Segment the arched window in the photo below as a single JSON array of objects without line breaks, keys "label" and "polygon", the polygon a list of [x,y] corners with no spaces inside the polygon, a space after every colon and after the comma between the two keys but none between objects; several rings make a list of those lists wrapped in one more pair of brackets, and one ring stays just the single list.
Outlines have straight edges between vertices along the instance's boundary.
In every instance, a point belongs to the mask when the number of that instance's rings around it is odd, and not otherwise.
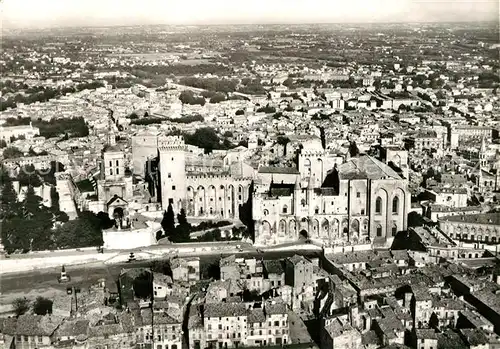
[{"label": "arched window", "polygon": [[265,216],[266,216],[270,213],[269,212],[267,209],[263,211],[264,215]]},{"label": "arched window", "polygon": [[110,169],[110,175],[113,175],[113,169]]},{"label": "arched window", "polygon": [[376,233],[377,237],[381,237],[382,235],[382,227],[381,225],[377,225],[376,229]]},{"label": "arched window", "polygon": [[316,207],[315,210],[315,214],[319,214],[319,207]]},{"label": "arched window", "polygon": [[287,213],[288,209],[287,205],[284,205],[283,208],[283,213],[285,214],[289,213],[288,212]]},{"label": "arched window", "polygon": [[395,237],[397,233],[398,229],[396,224],[393,224],[391,232],[392,236]]},{"label": "arched window", "polygon": [[382,212],[382,199],[379,197],[377,197],[375,205],[375,213],[377,214],[381,214]]},{"label": "arched window", "polygon": [[301,201],[301,205],[303,208],[306,204],[306,203],[305,199],[302,199]]},{"label": "arched window", "polygon": [[393,198],[392,205],[392,213],[394,214],[398,214],[399,210],[399,199],[397,196]]},{"label": "arched window", "polygon": [[119,166],[119,160],[116,160],[116,166]]}]

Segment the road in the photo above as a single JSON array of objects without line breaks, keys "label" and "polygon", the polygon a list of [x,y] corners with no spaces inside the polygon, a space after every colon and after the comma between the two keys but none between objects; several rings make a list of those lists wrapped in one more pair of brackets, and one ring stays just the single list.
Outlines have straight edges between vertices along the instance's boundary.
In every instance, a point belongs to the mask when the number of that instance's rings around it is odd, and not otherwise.
[{"label": "road", "polygon": [[[124,268],[141,267],[147,267],[151,266],[152,260],[138,261],[129,263],[107,264],[100,262],[82,265],[66,266],[66,271],[71,277],[71,283],[59,284],[57,278],[60,272],[60,267],[22,273],[1,275],[0,280],[0,293],[4,296],[10,293],[19,293],[29,290],[44,290],[51,289],[64,291],[67,287],[76,286],[84,288],[96,283],[99,279],[116,280],[120,272]],[[240,257],[250,258],[253,257],[267,259],[272,259],[285,258],[297,254],[313,257],[319,257],[320,252],[301,249],[300,244],[296,250],[284,251],[270,251],[258,252],[255,250],[236,253],[230,251],[222,253],[206,254],[200,257],[200,263],[201,269],[205,266],[217,261],[223,256],[228,256],[234,254]]]}]

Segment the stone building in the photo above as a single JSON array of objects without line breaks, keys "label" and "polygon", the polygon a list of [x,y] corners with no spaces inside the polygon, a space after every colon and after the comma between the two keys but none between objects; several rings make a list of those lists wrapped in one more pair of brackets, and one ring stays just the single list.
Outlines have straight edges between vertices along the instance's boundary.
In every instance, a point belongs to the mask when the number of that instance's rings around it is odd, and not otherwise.
[{"label": "stone building", "polygon": [[255,244],[270,245],[295,241],[301,236],[321,241],[326,244],[375,242],[390,243],[398,231],[406,230],[408,213],[410,208],[410,196],[406,181],[387,165],[369,156],[362,156],[358,158],[351,158],[347,163],[339,164],[341,160],[332,155],[327,162],[318,161],[313,165],[309,158],[299,157],[299,171],[293,172],[286,168],[280,173],[276,169],[269,184],[259,173],[256,180],[253,201],[253,218],[255,222]]},{"label": "stone building", "polygon": [[0,126],[0,139],[6,142],[6,144],[10,144],[12,139],[17,139],[23,137],[26,139],[31,139],[39,135],[40,131],[38,127],[33,127],[30,121],[30,125],[8,126]]},{"label": "stone building", "polygon": [[133,195],[132,176],[125,172],[125,155],[123,151],[115,145],[108,145],[103,149],[100,173],[100,179],[97,180],[97,191],[100,210],[106,212],[112,218],[118,215],[121,219],[127,216],[128,202],[132,199]]},{"label": "stone building", "polygon": [[485,214],[462,215],[452,216],[446,216],[438,219],[440,229],[454,240],[465,242],[484,244],[496,244],[500,243],[500,215],[497,213],[487,213]]},{"label": "stone building", "polygon": [[184,207],[188,216],[216,216],[226,218],[238,217],[239,206],[245,203],[249,198],[249,189],[252,181],[251,177],[244,177],[236,173],[231,173],[231,164],[227,165],[217,166],[217,162],[207,158],[205,162],[195,161],[199,166],[191,166],[192,158],[188,159],[188,153],[183,138],[179,136],[167,136],[158,140],[160,167],[160,176],[161,200],[163,208],[167,209],[168,205],[172,204],[174,211],[178,212]]}]

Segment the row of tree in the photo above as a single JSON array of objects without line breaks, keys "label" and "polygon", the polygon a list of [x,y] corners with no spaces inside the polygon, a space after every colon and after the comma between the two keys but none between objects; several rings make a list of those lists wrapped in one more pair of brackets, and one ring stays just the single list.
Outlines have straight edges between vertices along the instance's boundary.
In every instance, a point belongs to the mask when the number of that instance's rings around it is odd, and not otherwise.
[{"label": "row of tree", "polygon": [[192,226],[187,220],[185,211],[183,208],[177,216],[178,226],[175,225],[175,214],[172,205],[170,204],[164,214],[161,224],[164,232],[159,232],[157,236],[157,240],[166,237],[172,242],[176,243],[193,241],[190,237],[190,233],[215,228],[208,231],[203,235],[194,240],[197,241],[223,241],[238,240],[244,237],[249,237],[248,231],[246,227],[237,228],[235,227],[232,228],[232,237],[222,237],[220,227],[231,225],[231,222],[227,221],[220,221],[215,223],[211,222],[203,222],[196,226]]},{"label": "row of tree", "polygon": [[6,99],[1,99],[0,104],[0,111],[3,111],[9,108],[15,108],[19,104],[32,104],[38,102],[45,102],[51,99],[57,98],[65,95],[69,93],[73,93],[87,89],[94,89],[105,86],[100,82],[95,81],[93,82],[89,82],[78,84],[74,86],[68,87],[51,88],[49,87],[38,89],[31,90],[33,93],[24,94],[18,93]]},{"label": "row of tree", "polygon": [[40,128],[40,136],[48,138],[58,137],[63,135],[67,138],[81,137],[85,137],[89,135],[89,129],[83,117],[65,118],[56,118],[49,121],[42,120],[40,119],[32,121],[30,117],[20,117],[16,118],[7,118],[4,126],[12,126],[29,125],[31,122],[33,126]]},{"label": "row of tree", "polygon": [[78,218],[71,221],[65,212],[60,211],[58,194],[55,187],[51,187],[51,206],[47,207],[42,203],[42,198],[35,194],[35,184],[41,184],[40,180],[51,184],[55,184],[54,174],[57,169],[56,165],[52,169],[42,176],[36,172],[19,175],[26,177],[16,178],[23,184],[28,185],[23,200],[19,201],[17,194],[14,189],[12,180],[3,168],[1,176],[1,190],[0,194],[1,204],[0,217],[2,228],[1,235],[3,245],[8,253],[19,252],[25,252],[37,250],[50,250],[68,248],[75,248],[102,245],[102,229],[110,228],[113,224],[105,212],[98,215],[86,211],[80,212]]},{"label": "row of tree", "polygon": [[14,314],[18,317],[28,312],[31,307],[36,315],[43,315],[52,314],[53,302],[52,300],[45,298],[39,295],[32,304],[26,297],[21,298],[17,298],[12,302]]}]

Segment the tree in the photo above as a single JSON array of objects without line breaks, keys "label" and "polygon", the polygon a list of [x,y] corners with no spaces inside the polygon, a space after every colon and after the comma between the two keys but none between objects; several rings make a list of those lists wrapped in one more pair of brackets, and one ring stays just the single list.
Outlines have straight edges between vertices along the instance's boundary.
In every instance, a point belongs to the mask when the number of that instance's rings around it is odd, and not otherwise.
[{"label": "tree", "polygon": [[186,215],[184,208],[182,208],[180,212],[177,216],[178,224],[180,225],[184,225],[189,224],[187,220]]},{"label": "tree", "polygon": [[179,214],[177,215],[178,225],[175,230],[177,231],[173,237],[172,241],[177,242],[186,242],[190,240],[190,233],[192,229],[191,225],[188,222],[186,216],[185,210],[182,208]]},{"label": "tree", "polygon": [[6,148],[3,151],[3,155],[5,159],[8,159],[21,157],[25,154],[17,148],[11,146]]},{"label": "tree", "polygon": [[163,230],[167,236],[174,233],[175,229],[175,218],[173,209],[172,204],[169,204],[167,211],[164,212],[163,218],[161,224]]},{"label": "tree", "polygon": [[160,230],[156,232],[156,241],[160,240],[162,238],[163,234],[164,233]]},{"label": "tree", "polygon": [[17,317],[18,317],[26,313],[29,309],[30,303],[28,299],[24,297],[25,298],[16,298],[13,302],[14,313],[15,313]]},{"label": "tree", "polygon": [[52,314],[52,311],[53,301],[49,299],[39,296],[38,296],[35,301],[33,305],[33,309],[35,314],[39,315],[43,315]]},{"label": "tree", "polygon": [[136,297],[143,299],[150,299],[153,293],[152,279],[152,275],[148,272],[145,271],[142,273],[134,279],[133,283],[133,287]]},{"label": "tree", "polygon": [[360,153],[356,143],[355,141],[351,141],[349,145],[349,153],[351,157],[357,157],[359,154]]},{"label": "tree", "polygon": [[17,213],[15,209],[17,206],[17,195],[13,187],[12,182],[8,176],[2,184],[1,194],[0,198],[1,204],[1,218],[9,218]]},{"label": "tree", "polygon": [[226,98],[225,94],[221,93],[218,93],[216,94],[210,98],[210,103],[215,104],[213,103],[218,103],[222,102],[226,100]]},{"label": "tree", "polygon": [[17,178],[21,186],[26,186],[39,187],[43,184],[34,166],[34,165],[29,164],[31,165],[26,165],[21,168],[19,172],[18,178]]},{"label": "tree", "polygon": [[289,88],[292,88],[294,84],[294,80],[291,78],[287,78],[283,83],[283,85]]},{"label": "tree", "polygon": [[205,98],[201,97],[196,97],[193,92],[189,90],[184,90],[186,91],[182,91],[179,97],[180,101],[184,104],[188,104],[193,105],[197,104],[201,105],[205,105]]}]

